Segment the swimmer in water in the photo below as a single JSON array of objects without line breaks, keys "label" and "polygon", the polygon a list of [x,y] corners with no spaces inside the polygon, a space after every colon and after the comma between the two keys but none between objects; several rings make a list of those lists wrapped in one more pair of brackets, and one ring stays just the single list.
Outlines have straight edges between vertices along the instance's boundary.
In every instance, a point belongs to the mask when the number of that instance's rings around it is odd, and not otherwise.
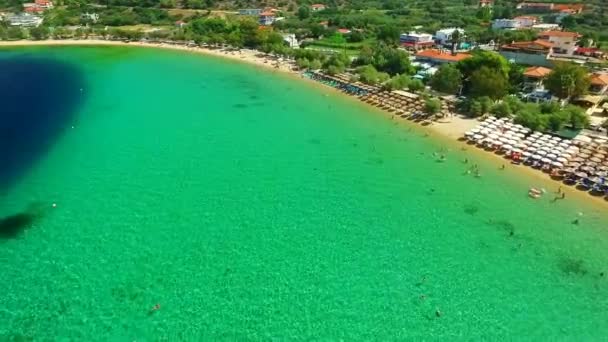
[{"label": "swimmer in water", "polygon": [[501,170],[505,170],[505,165],[503,164],[500,169]]}]

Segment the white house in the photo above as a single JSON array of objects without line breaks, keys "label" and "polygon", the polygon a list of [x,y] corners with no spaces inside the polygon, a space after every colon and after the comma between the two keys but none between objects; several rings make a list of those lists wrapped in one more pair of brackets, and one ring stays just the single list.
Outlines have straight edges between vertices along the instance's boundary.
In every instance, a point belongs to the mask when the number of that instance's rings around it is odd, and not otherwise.
[{"label": "white house", "polygon": [[411,33],[405,33],[400,35],[400,44],[407,48],[411,48],[415,49],[432,47],[434,44],[433,36],[431,34],[425,33],[409,32]]},{"label": "white house", "polygon": [[7,21],[9,22],[11,26],[34,27],[38,27],[42,22],[44,18],[28,13],[22,13],[18,14],[10,15],[6,17]]},{"label": "white house", "polygon": [[299,43],[295,35],[296,34],[283,33],[285,34],[282,34],[284,42],[286,42],[289,46],[291,48],[299,48]]},{"label": "white house", "polygon": [[439,44],[443,45],[450,44],[451,42],[452,36],[455,31],[459,31],[460,35],[460,39],[465,37],[465,32],[463,29],[457,28],[448,28],[437,31],[435,35],[435,39]]},{"label": "white house", "polygon": [[513,19],[519,22],[520,27],[526,28],[531,27],[539,22],[539,21],[538,17],[534,16],[518,16]]},{"label": "white house", "polygon": [[574,54],[576,48],[576,44],[580,36],[577,32],[554,31],[546,31],[539,33],[538,38],[549,42],[553,44],[553,52],[561,54],[565,54],[570,55]]},{"label": "white house", "polygon": [[495,29],[517,29],[521,27],[521,25],[519,21],[515,19],[495,19],[492,24],[492,28]]}]

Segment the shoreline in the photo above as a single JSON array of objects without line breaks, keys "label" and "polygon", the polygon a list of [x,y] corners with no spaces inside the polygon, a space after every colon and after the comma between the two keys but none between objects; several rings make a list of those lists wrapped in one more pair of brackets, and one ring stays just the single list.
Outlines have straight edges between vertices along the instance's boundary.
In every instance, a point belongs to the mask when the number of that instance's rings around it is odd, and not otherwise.
[{"label": "shoreline", "polygon": [[[555,189],[561,187],[569,199],[583,202],[599,210],[605,210],[608,206],[608,201],[601,197],[596,197],[553,179],[547,174],[529,167],[511,164],[509,160],[500,155],[482,150],[461,140],[465,132],[479,124],[479,120],[464,118],[458,115],[437,121],[430,125],[423,126],[398,117],[394,120],[398,124],[410,128],[414,128],[422,133],[431,135],[435,139],[439,139],[444,141],[449,151],[463,153],[495,165],[497,169],[502,165],[506,166],[505,173],[518,173],[511,176],[524,175],[530,179],[532,186],[546,188],[548,196]],[[91,39],[83,39],[81,40],[50,40],[32,41],[28,40],[10,41],[0,41],[0,47],[41,46],[111,46],[153,48],[187,52],[227,59],[265,68],[271,71],[277,71],[283,75],[305,81],[305,83],[331,92],[368,109],[382,114],[386,118],[392,121],[392,114],[370,104],[360,101],[357,97],[349,96],[337,89],[309,79],[298,76],[300,72],[293,70],[293,65],[289,60],[271,61],[270,57],[259,51],[246,49],[236,50],[215,49],[174,45],[163,43],[128,42]],[[522,189],[522,193],[528,190]]]}]

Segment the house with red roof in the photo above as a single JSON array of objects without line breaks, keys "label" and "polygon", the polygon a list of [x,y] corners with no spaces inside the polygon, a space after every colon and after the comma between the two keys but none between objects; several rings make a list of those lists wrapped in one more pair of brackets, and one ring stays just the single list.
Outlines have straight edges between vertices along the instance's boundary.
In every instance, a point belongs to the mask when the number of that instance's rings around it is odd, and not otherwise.
[{"label": "house with red roof", "polygon": [[523,74],[524,78],[524,83],[523,81],[525,87],[529,87],[535,89],[543,85],[543,80],[551,73],[551,69],[540,66],[534,66],[526,69]]},{"label": "house with red roof", "polygon": [[267,26],[272,25],[276,20],[276,16],[274,12],[268,11],[264,11],[259,14],[259,21],[260,25]]},{"label": "house with red roof", "polygon": [[341,28],[337,30],[337,32],[344,35],[346,34],[350,34],[351,32],[351,30],[345,28]]},{"label": "house with red roof", "polygon": [[416,60],[425,62],[429,62],[438,64],[451,63],[455,63],[460,61],[471,57],[471,55],[467,53],[453,53],[447,50],[437,49],[426,49],[428,50],[423,50],[416,53]]},{"label": "house with red roof", "polygon": [[321,11],[326,9],[326,5],[322,4],[312,4],[310,7],[312,11]]},{"label": "house with red roof", "polygon": [[601,74],[597,73],[591,75],[591,82],[589,90],[590,93],[597,95],[604,95],[607,93],[608,89],[608,74]]},{"label": "house with red roof", "polygon": [[553,50],[553,44],[547,41],[541,40],[534,40],[536,41],[514,42],[500,46],[499,53],[508,60],[519,64],[535,66],[543,66],[547,67],[551,66],[549,59]]},{"label": "house with red roof", "polygon": [[573,55],[576,50],[577,46],[576,45],[581,35],[575,32],[557,31],[546,31],[539,33],[538,40],[543,40],[549,42],[553,45],[553,52],[560,54]]}]

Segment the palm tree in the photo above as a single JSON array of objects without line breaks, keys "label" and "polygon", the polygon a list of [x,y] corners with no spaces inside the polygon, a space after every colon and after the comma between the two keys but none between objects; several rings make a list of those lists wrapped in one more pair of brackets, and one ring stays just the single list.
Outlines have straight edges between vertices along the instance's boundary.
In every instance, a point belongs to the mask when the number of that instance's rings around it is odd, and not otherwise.
[{"label": "palm tree", "polygon": [[456,50],[459,45],[461,37],[460,31],[457,29],[455,29],[452,34],[451,37],[451,42],[452,48],[451,50],[454,55],[456,52]]}]

